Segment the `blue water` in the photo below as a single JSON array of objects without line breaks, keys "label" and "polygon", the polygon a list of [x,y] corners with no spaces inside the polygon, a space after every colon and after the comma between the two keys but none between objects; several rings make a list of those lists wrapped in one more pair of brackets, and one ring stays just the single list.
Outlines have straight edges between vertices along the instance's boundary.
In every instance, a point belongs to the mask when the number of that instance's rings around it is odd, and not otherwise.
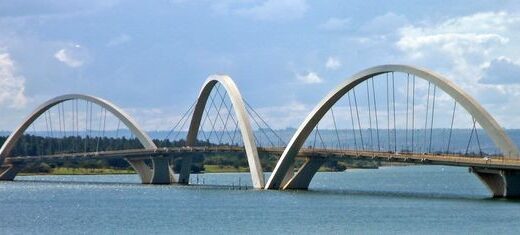
[{"label": "blue water", "polygon": [[[115,233],[204,234],[253,234],[280,233],[305,234],[330,233],[375,234],[388,233],[392,234],[485,233],[520,233],[520,201],[491,199],[488,190],[465,168],[430,166],[384,168],[373,170],[354,170],[338,173],[318,173],[312,183],[310,191],[274,191],[244,190],[243,184],[251,184],[247,174],[212,174],[198,175],[199,183],[218,184],[225,186],[161,186],[141,185],[136,175],[84,176],[33,176],[17,177],[15,182],[0,182],[0,234],[7,234],[111,234]],[[237,187],[239,179],[242,190]],[[197,177],[192,177],[195,183]]]}]

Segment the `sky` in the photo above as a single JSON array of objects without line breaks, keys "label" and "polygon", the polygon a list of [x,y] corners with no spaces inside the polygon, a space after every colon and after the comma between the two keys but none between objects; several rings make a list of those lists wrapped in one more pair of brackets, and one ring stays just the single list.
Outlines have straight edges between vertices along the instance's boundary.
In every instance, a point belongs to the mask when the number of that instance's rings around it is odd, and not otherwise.
[{"label": "sky", "polygon": [[206,78],[212,74],[228,74],[234,79],[246,100],[275,128],[296,127],[322,98],[339,83],[360,70],[380,64],[409,64],[428,68],[446,76],[475,98],[506,128],[520,128],[520,25],[520,4],[516,1],[450,1],[448,7],[444,1],[376,1],[356,0],[352,1],[260,0],[229,1],[223,0],[120,1],[116,0],[62,1],[58,0],[18,1],[0,0],[0,130],[12,130],[33,109],[50,98],[67,93],[83,93],[98,96],[113,102],[129,113],[147,130],[167,130],[193,102]]}]

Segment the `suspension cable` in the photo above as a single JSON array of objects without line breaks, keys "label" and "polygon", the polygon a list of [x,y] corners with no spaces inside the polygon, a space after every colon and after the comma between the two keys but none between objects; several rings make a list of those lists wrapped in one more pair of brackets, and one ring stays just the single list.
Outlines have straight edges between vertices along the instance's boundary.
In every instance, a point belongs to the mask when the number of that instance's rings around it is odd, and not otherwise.
[{"label": "suspension cable", "polygon": [[[235,119],[233,115],[232,116],[232,111],[229,110],[232,110],[233,106],[231,103],[229,106],[229,108],[226,102],[224,102],[224,107],[228,110],[228,114],[230,114],[230,116],[229,116],[234,123],[235,121]],[[223,96],[220,92],[220,90],[218,90],[216,91],[218,95],[219,95],[221,99],[224,99],[227,94],[227,90],[226,89],[224,94]],[[229,132],[228,134],[228,138],[231,138],[231,134]]]},{"label": "suspension cable", "polygon": [[473,119],[475,123],[475,134],[477,142],[477,143],[479,150],[479,155],[482,156],[483,154],[479,138],[478,133],[478,129],[476,129],[476,121],[474,117]]},{"label": "suspension cable", "polygon": [[391,151],[390,142],[390,104],[389,98],[390,100],[389,89],[389,77],[387,72],[386,74],[386,99],[387,103],[386,108],[387,106],[387,151]]},{"label": "suspension cable", "polygon": [[359,113],[358,109],[356,93],[354,87],[352,90],[353,92],[355,107],[357,119],[359,130],[360,137],[361,143],[361,149],[365,149],[363,137],[361,124],[360,121]]},{"label": "suspension cable", "polygon": [[473,127],[472,127],[468,143],[466,148],[465,155],[467,155],[469,150],[470,144],[472,140],[473,134],[475,130],[476,121],[473,117]]},{"label": "suspension cable", "polygon": [[408,72],[407,75],[406,97],[406,116],[405,127],[406,125],[405,132],[405,147],[408,151],[409,146],[408,137],[409,117],[409,97],[410,77]]},{"label": "suspension cable", "polygon": [[355,126],[354,122],[354,118],[352,108],[350,94],[350,92],[347,93],[347,94],[349,106],[351,120],[352,126],[352,131],[354,135],[354,141],[356,153],[358,151],[357,140]]},{"label": "suspension cable", "polygon": [[221,143],[222,143],[223,136],[227,134],[228,138],[229,141],[231,137],[231,136],[228,130],[226,129],[229,122],[230,117],[232,114],[231,115],[232,110],[227,108],[227,105],[224,105],[226,110],[227,110],[226,115],[225,122],[223,128],[224,131],[221,133],[218,139],[218,142]]},{"label": "suspension cable", "polygon": [[[220,109],[221,111],[223,106],[226,109],[228,116],[230,112],[230,110],[231,109],[227,108],[225,96],[223,97],[219,95],[220,96],[220,100],[219,111],[217,114],[217,117],[221,124],[221,129],[220,127],[221,132],[219,135],[218,131],[215,131],[216,138],[217,143],[222,144],[224,144],[220,141],[223,139],[220,137],[226,134],[227,120],[225,122],[223,117],[220,113]],[[219,90],[216,92],[220,94]],[[231,134],[227,133],[229,137],[229,135]],[[227,92],[224,94],[227,95]]]},{"label": "suspension cable", "polygon": [[103,112],[103,108],[104,107],[100,106],[99,119],[99,127],[97,133],[96,140],[97,138],[96,148],[96,152],[98,152],[99,151],[100,137],[99,135],[101,131],[102,125]]},{"label": "suspension cable", "polygon": [[397,153],[397,134],[396,119],[395,96],[395,85],[394,72],[392,72],[392,92],[393,110],[393,116],[394,134],[394,152]]},{"label": "suspension cable", "polygon": [[[213,133],[214,131],[215,133],[217,123],[218,121],[218,117],[220,110],[220,109],[222,106],[216,104],[215,102],[216,101],[212,102],[212,107],[210,107],[210,111],[213,107],[216,113],[215,116],[215,120],[212,121],[210,116],[209,119],[211,124],[212,122],[211,128],[208,137],[210,140]],[[212,97],[211,95],[210,98],[214,100],[216,98],[214,92]]]},{"label": "suspension cable", "polygon": [[450,129],[448,139],[448,141],[446,153],[449,153],[449,151],[451,143],[452,134],[454,122],[456,108],[457,104],[456,100],[454,100],[453,112],[452,113]]},{"label": "suspension cable", "polygon": [[[208,113],[208,119],[210,122],[211,126],[210,131],[207,138],[209,142],[211,138],[211,136],[215,128],[215,126],[217,122],[217,117],[215,114],[215,119],[213,122],[209,116],[209,111]],[[214,99],[214,97],[213,99],[214,93],[212,96],[211,93],[209,97],[210,99],[210,107],[208,108],[208,112],[209,110],[210,112],[213,107],[218,114],[219,110],[216,105]],[[219,86],[221,84],[217,84],[215,87]],[[217,89],[219,88],[215,88],[213,89]]]},{"label": "suspension cable", "polygon": [[428,82],[427,102],[426,105],[426,113],[424,129],[423,134],[424,132],[423,147],[423,152],[426,152],[427,148],[426,150],[427,133],[426,135],[427,129],[427,127],[429,115],[429,106],[430,90],[431,82]]},{"label": "suspension cable", "polygon": [[415,146],[414,140],[415,132],[415,75],[413,75],[412,82],[413,82],[412,89],[412,125],[411,142],[411,146],[412,144],[411,151],[413,154]]},{"label": "suspension cable", "polygon": [[[223,129],[225,130],[227,126],[228,120],[231,116],[232,120],[234,120],[232,113],[233,109],[232,111],[233,106],[230,103],[229,108],[225,99],[227,95],[227,90],[224,90],[224,95],[220,94],[220,89],[216,91],[223,103],[224,107],[228,112],[227,113],[226,121],[225,121]],[[219,143],[226,133],[229,139],[231,138],[231,134],[228,132],[226,131],[222,133],[221,134],[220,138]],[[223,121],[222,117],[221,120]]]},{"label": "suspension cable", "polygon": [[86,154],[87,150],[87,146],[88,134],[88,107],[89,101],[85,100],[85,132],[84,147],[84,151]]},{"label": "suspension cable", "polygon": [[267,141],[271,144],[271,146],[275,147],[275,145],[269,137],[263,128],[259,125],[258,121],[254,118],[251,111],[246,107],[246,110],[248,114],[251,118],[262,134],[266,137]]},{"label": "suspension cable", "polygon": [[377,140],[378,151],[380,151],[380,139],[379,130],[378,115],[376,101],[375,89],[374,82],[375,77],[373,77],[370,79],[372,83],[372,91],[374,107],[375,119],[376,128]]},{"label": "suspension cable", "polygon": [[75,110],[76,114],[75,116],[76,120],[75,118],[76,124],[76,137],[79,137],[80,136],[79,131],[79,114],[78,101],[79,103],[78,99],[73,100],[75,101]]},{"label": "suspension cable", "polygon": [[336,123],[336,121],[333,109],[331,106],[331,113],[333,121],[334,128],[338,143],[338,149],[342,149],[342,147],[339,135],[338,129]]},{"label": "suspension cable", "polygon": [[108,110],[104,109],[103,125],[102,137],[103,139],[105,138],[106,122],[107,111]]},{"label": "suspension cable", "polygon": [[57,104],[56,106],[58,114],[58,126],[59,134],[61,135],[59,139],[58,140],[58,146],[59,152],[63,152],[63,140],[65,136],[64,136],[61,123],[62,123],[61,115],[60,106],[61,103]]},{"label": "suspension cable", "polygon": [[318,124],[317,124],[314,130],[314,139],[312,147],[313,152],[315,150],[317,137]]},{"label": "suspension cable", "polygon": [[93,107],[93,102],[90,102],[90,110],[89,114],[90,112],[89,129],[89,135],[92,139],[92,135],[93,127],[92,129],[93,121],[92,123]]},{"label": "suspension cable", "polygon": [[188,109],[175,124],[172,129],[171,128],[164,139],[169,139],[170,136],[176,129],[184,119],[184,118],[188,117],[186,116],[191,113],[191,111],[195,105],[196,103],[196,101],[190,105]]},{"label": "suspension cable", "polygon": [[434,85],[433,90],[432,110],[431,119],[430,131],[429,142],[429,148],[428,152],[431,153],[432,145],[432,137],[433,131],[434,117],[435,109],[436,91],[436,85]]},{"label": "suspension cable", "polygon": [[[235,121],[235,128],[233,132],[233,136],[231,142],[233,145],[234,143],[234,141],[239,128],[238,125],[238,121]],[[237,144],[238,146],[238,142],[237,140]],[[240,134],[241,136],[241,133]]]},{"label": "suspension cable", "polygon": [[[206,125],[206,123],[209,118],[209,112],[211,107],[207,107],[209,106],[207,104],[204,108],[203,113],[203,118],[202,122],[199,126],[199,131],[197,131],[203,134],[205,140],[209,140],[208,139],[206,135],[204,130],[203,130]],[[210,121],[210,126],[212,123],[210,119]]]},{"label": "suspension cable", "polygon": [[367,95],[368,112],[369,114],[369,123],[370,141],[370,148],[373,149],[373,138],[372,125],[371,108],[370,91],[369,86],[369,82],[368,80],[366,81]]},{"label": "suspension cable", "polygon": [[323,149],[327,149],[327,148],[320,132],[319,133],[319,128],[317,125],[317,130],[316,128],[318,136],[320,139]]},{"label": "suspension cable", "polygon": [[284,145],[286,145],[285,141],[275,132],[261,116],[257,113],[255,109],[253,109],[251,105],[245,100],[243,100],[247,107],[248,106],[251,110],[262,122],[279,140]]}]

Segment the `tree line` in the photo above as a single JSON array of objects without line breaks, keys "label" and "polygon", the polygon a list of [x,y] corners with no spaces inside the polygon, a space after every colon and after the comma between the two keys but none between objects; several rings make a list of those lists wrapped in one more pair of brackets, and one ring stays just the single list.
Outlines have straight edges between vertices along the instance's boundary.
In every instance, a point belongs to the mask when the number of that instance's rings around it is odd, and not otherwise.
[{"label": "tree line", "polygon": [[[144,148],[137,138],[116,137],[91,137],[71,136],[60,138],[45,137],[33,135],[23,135],[19,140],[11,152],[10,156],[34,156],[49,155],[63,153],[72,153],[104,151]],[[116,159],[96,159],[42,162],[34,163],[27,166],[22,172],[31,173],[52,173],[54,168],[77,168],[100,169],[129,170],[133,170],[126,160],[120,158]],[[249,168],[245,153],[191,153],[193,156],[192,172],[197,173],[206,171],[204,165],[212,165],[218,168],[231,167],[237,169]],[[274,156],[269,154],[260,152],[259,156],[264,171],[272,171],[278,160],[278,156]],[[345,170],[347,166],[351,165],[356,166],[366,166],[366,163],[355,162],[351,164],[338,163],[337,161],[329,161],[323,166],[331,171],[340,171]],[[186,140],[153,139],[154,143],[160,147],[179,147],[186,146]],[[176,172],[180,171],[180,156],[170,160]],[[198,140],[195,145],[198,146],[216,146],[208,141]],[[0,140],[0,145],[6,141],[7,137],[1,135]],[[297,161],[296,166],[301,165],[302,161]],[[368,166],[376,166],[379,164],[373,163]]]}]

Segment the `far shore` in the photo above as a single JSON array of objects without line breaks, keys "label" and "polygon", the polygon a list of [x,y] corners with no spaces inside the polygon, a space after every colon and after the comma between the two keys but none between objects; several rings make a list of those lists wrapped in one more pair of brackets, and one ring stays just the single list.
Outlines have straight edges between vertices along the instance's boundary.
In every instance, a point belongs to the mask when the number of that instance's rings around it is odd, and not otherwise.
[{"label": "far shore", "polygon": [[[51,172],[23,172],[18,175],[24,176],[43,175],[112,175],[133,174],[137,173],[132,169],[124,169],[102,168],[73,168],[60,167],[56,168],[52,168]],[[199,174],[208,173],[240,173],[249,172],[249,168],[245,167],[224,166],[214,165],[205,165],[205,171],[199,172]],[[322,167],[318,172],[342,172],[340,171],[335,171],[331,169]],[[365,169],[377,169],[377,167],[368,167],[364,168],[349,168],[346,170]]]}]

